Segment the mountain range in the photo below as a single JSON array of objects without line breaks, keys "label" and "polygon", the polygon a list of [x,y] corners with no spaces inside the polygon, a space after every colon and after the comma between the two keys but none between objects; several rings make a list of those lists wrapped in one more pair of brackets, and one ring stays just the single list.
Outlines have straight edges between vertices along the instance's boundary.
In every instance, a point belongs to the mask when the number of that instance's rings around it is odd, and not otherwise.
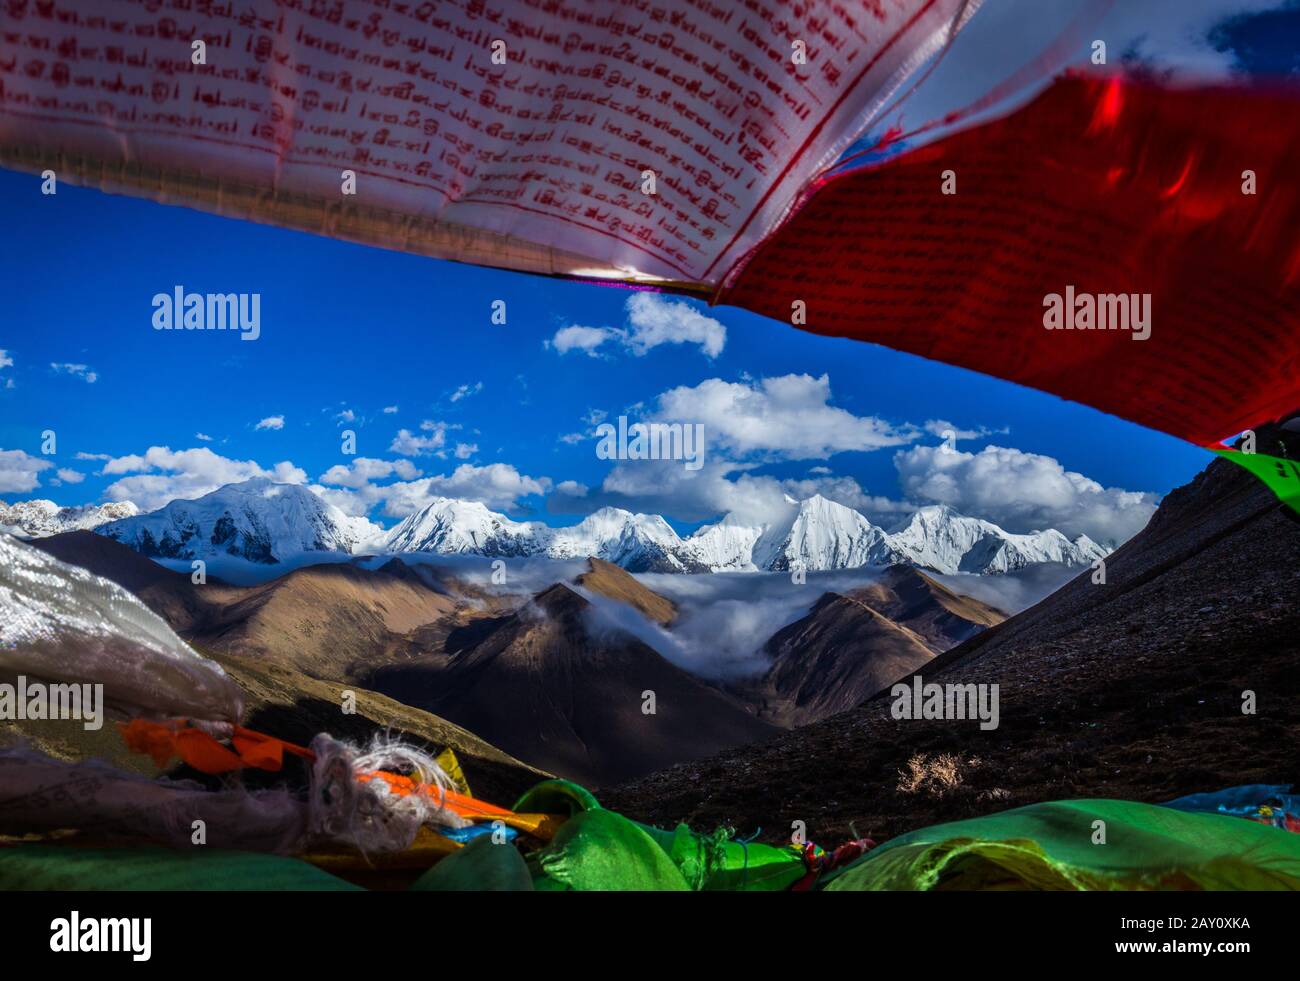
[{"label": "mountain range", "polygon": [[571,527],[552,527],[538,521],[516,521],[475,501],[439,498],[387,530],[362,517],[350,516],[305,487],[257,478],[226,486],[194,500],[177,500],[152,513],[123,515],[107,510],[121,505],[51,511],[43,502],[27,502],[2,512],[21,519],[8,521],[27,537],[40,537],[63,530],[89,527],[150,557],[189,560],[231,556],[271,565],[305,553],[328,552],[357,555],[423,553],[504,558],[538,557],[573,560],[594,556],[631,572],[818,571],[874,566],[914,565],[945,573],[1002,574],[1044,562],[1086,566],[1111,551],[1082,534],[1072,540],[1054,528],[1016,535],[987,520],[962,515],[942,504],[923,507],[889,532],[855,510],[818,495],[799,501],[787,497],[785,513],[766,523],[745,522],[731,514],[683,538],[662,518],[605,506]]},{"label": "mountain range", "polygon": [[[221,661],[255,697],[283,705],[286,696],[334,685],[357,692],[359,710],[377,723],[400,703],[419,713],[402,724],[453,726],[457,745],[470,747],[469,732],[509,759],[601,786],[772,735],[784,727],[804,724],[857,703],[967,635],[1003,618],[1000,613],[949,591],[910,566],[884,570],[879,581],[846,594],[808,595],[809,612],[771,638],[765,651],[773,667],[760,677],[722,683],[687,671],[654,648],[654,630],[643,635],[610,610],[609,602],[623,605],[666,632],[691,614],[614,563],[591,557],[583,574],[525,593],[497,593],[456,576],[455,569],[393,557],[376,569],[356,560],[300,566],[264,583],[240,586],[172,571],[107,536],[78,530],[33,541],[40,550],[124,586],[196,648]],[[276,708],[271,721],[289,726],[293,715]],[[320,694],[310,700],[313,713],[326,711]]]}]

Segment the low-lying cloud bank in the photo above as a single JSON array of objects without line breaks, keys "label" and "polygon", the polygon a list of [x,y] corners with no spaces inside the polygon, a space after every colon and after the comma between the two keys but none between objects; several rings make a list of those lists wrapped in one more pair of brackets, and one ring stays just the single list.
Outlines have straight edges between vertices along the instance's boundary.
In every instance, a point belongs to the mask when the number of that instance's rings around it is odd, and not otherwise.
[{"label": "low-lying cloud bank", "polygon": [[[587,570],[587,561],[538,558],[489,559],[484,557],[405,553],[399,559],[408,565],[433,567],[477,588],[518,599],[521,606],[527,598],[557,582],[567,583],[592,604],[586,625],[595,638],[625,634],[639,639],[675,665],[706,679],[728,680],[761,674],[770,663],[762,648],[775,632],[805,615],[825,592],[849,592],[875,582],[885,570],[877,567],[807,573],[805,583],[792,583],[789,573],[635,574],[635,578],[648,588],[673,601],[681,613],[670,629],[649,621],[630,606],[577,586],[574,581]],[[954,590],[1013,614],[1033,605],[1082,572],[1072,567],[1046,563],[1000,576],[927,574]],[[307,565],[348,561],[374,571],[395,558],[387,555],[357,558],[329,553],[307,553],[272,567],[232,557],[208,562],[207,576],[240,586],[260,584]],[[192,571],[188,561],[160,560],[163,565],[188,574]]]}]

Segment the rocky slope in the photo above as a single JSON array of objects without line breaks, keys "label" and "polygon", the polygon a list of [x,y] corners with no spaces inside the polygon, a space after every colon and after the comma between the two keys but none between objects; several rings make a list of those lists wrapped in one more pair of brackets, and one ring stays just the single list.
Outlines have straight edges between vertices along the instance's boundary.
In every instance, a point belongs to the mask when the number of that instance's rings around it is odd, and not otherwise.
[{"label": "rocky slope", "polygon": [[581,588],[631,606],[649,621],[665,627],[671,626],[678,616],[678,609],[672,601],[646,587],[633,576],[617,565],[593,557],[588,559],[588,571],[577,578],[575,583]]},{"label": "rocky slope", "polygon": [[923,668],[938,653],[1006,618],[1004,614],[971,598],[957,594],[909,566],[887,569],[878,582],[846,593],[825,592],[806,616],[778,631],[764,647],[772,663],[766,674],[743,689],[746,700],[754,704],[760,717],[783,727],[801,726],[853,708],[901,678]]},{"label": "rocky slope", "polygon": [[[676,761],[697,758],[725,748],[762,739],[775,731],[717,690],[668,662],[640,640],[597,621],[598,611],[568,585],[558,583],[538,593],[528,605],[509,615],[477,622],[449,634],[440,652],[407,662],[384,666],[364,676],[361,683],[400,701],[448,718],[532,765],[597,787],[644,773]],[[652,696],[653,713],[645,710]]]}]

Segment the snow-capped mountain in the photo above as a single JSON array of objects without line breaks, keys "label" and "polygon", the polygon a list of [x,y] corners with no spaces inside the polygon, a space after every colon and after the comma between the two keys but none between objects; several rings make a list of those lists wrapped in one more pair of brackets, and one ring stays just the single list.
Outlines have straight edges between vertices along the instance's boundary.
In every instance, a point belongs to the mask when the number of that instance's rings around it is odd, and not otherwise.
[{"label": "snow-capped mountain", "polygon": [[42,681],[102,685],[104,699],[120,708],[140,709],[150,715],[186,716],[201,720],[238,721],[243,713],[243,692],[219,665],[197,653],[153,610],[125,588],[8,535],[0,533],[0,645],[7,673],[34,675]]},{"label": "snow-capped mountain", "polygon": [[706,571],[703,566],[690,560],[683,550],[682,540],[661,516],[632,513],[618,508],[606,507],[591,514],[578,524],[568,528],[547,529],[543,536],[546,541],[546,554],[556,558],[583,558],[594,555],[632,572],[675,572]]},{"label": "snow-capped mountain", "polygon": [[201,559],[229,555],[261,563],[275,563],[302,552],[323,551],[353,553],[382,533],[382,529],[363,518],[350,517],[303,486],[277,483],[264,478],[256,478],[226,486],[194,500],[176,500],[157,511],[111,522],[93,529],[150,557]]},{"label": "snow-capped mountain", "polygon": [[773,553],[767,556],[764,567],[776,571],[787,571],[794,568],[815,569],[841,569],[873,564],[873,559],[885,539],[885,533],[857,511],[817,495],[798,503],[798,509],[790,528],[782,537]]},{"label": "snow-capped mountain", "polygon": [[256,479],[226,486],[194,501],[177,500],[158,511],[110,522],[94,529],[149,556],[186,559],[228,555],[271,564],[304,552],[329,551],[357,554],[417,552],[497,558],[535,557],[574,559],[596,556],[632,572],[811,571],[908,564],[948,573],[1002,574],[1042,562],[1087,565],[1109,552],[1083,535],[1072,541],[1055,529],[1015,535],[986,520],[963,516],[943,505],[923,507],[891,534],[857,511],[817,495],[802,501],[787,499],[788,510],[765,524],[748,523],[731,514],[683,539],[663,518],[606,506],[569,527],[552,527],[537,521],[516,521],[475,501],[439,498],[386,532],[366,519],[347,516],[305,487]]},{"label": "snow-capped mountain", "polygon": [[793,502],[784,519],[765,525],[745,525],[729,515],[717,524],[701,528],[684,542],[687,553],[712,571],[784,571],[799,568],[810,571],[905,564],[922,566],[944,573],[1000,574],[1038,563],[1054,562],[1085,566],[1109,552],[1083,535],[1072,541],[1055,529],[1017,535],[985,520],[966,517],[943,505],[921,507],[897,533],[889,534],[855,510],[818,496],[799,502]]},{"label": "snow-capped mountain", "polygon": [[68,531],[92,529],[111,521],[135,516],[140,512],[132,502],[116,502],[99,505],[92,504],[72,507],[60,506],[46,498],[16,502],[10,506],[0,501],[0,530],[24,538],[46,537]]},{"label": "snow-capped mountain", "polygon": [[1055,529],[1024,534],[1010,533],[990,521],[962,516],[943,504],[921,508],[899,532],[886,536],[887,561],[879,564],[904,563],[927,567],[946,573],[968,572],[986,574],[1006,573],[1035,564],[1052,562],[1070,565],[1087,565],[1109,553],[1083,534],[1072,541]]},{"label": "snow-capped mountain", "polygon": [[440,498],[403,520],[379,540],[379,550],[387,552],[434,552],[442,554],[474,554],[492,557],[512,557],[533,555],[538,551],[536,541],[540,524],[515,522],[503,515],[491,511],[480,502]]},{"label": "snow-capped mountain", "polygon": [[593,555],[632,571],[705,571],[696,563],[687,563],[681,558],[682,540],[661,516],[631,513],[617,508],[602,508],[571,528],[553,528],[540,522],[517,522],[490,510],[482,503],[439,498],[398,524],[378,544],[382,552],[433,552],[443,554],[475,554],[490,557],[541,556],[558,559],[583,558]]}]

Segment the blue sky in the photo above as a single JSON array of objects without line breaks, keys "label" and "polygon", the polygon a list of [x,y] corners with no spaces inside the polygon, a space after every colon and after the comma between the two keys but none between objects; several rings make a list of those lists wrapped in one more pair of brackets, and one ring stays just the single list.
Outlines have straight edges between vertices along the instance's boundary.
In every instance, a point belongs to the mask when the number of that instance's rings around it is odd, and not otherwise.
[{"label": "blue sky", "polygon": [[[427,474],[452,473],[458,465],[508,464],[524,476],[599,486],[611,464],[596,458],[594,441],[566,442],[560,437],[590,431],[590,410],[641,417],[634,405],[653,406],[661,392],[717,378],[733,384],[786,375],[830,376],[831,405],[857,417],[878,417],[894,427],[946,419],[962,430],[1010,430],[958,444],[965,451],[994,443],[1048,456],[1106,486],[1161,493],[1191,477],[1205,462],[1204,450],[1048,395],[873,345],[810,335],[744,311],[680,299],[726,327],[726,345],[715,359],[694,344],[663,344],[640,354],[607,342],[608,353],[558,352],[547,344],[563,326],[624,327],[629,291],[531,277],[421,258],[71,187],[43,197],[34,178],[3,172],[0,187],[12,225],[6,241],[24,243],[3,260],[8,314],[0,343],[14,363],[2,372],[15,386],[0,390],[0,446],[39,455],[42,430],[53,429],[59,439],[53,464],[85,474],[83,482],[52,487],[53,468],[42,472],[39,493],[65,505],[97,500],[123,473],[99,476],[100,460],[76,460],[77,452],[127,458],[159,445],[176,451],[202,446],[223,457],[271,467],[288,460],[314,480],[342,462],[340,430],[354,429],[361,458],[397,459],[389,449],[401,429],[429,439],[422,422],[446,423],[443,453],[405,456]],[[197,291],[262,293],[262,336],[248,343],[232,332],[153,331],[151,297],[178,284]],[[757,471],[780,478],[803,478],[818,465],[855,479],[871,495],[899,496],[892,447],[794,459],[779,451]],[[519,496],[520,512],[544,513],[544,495]],[[491,303],[506,301],[507,324],[491,324]],[[87,365],[96,380],[50,367],[54,364]],[[281,429],[256,429],[260,420],[283,416]],[[454,456],[457,443],[479,447],[463,461]],[[939,438],[926,432],[916,442],[937,445]]]},{"label": "blue sky", "polygon": [[[731,507],[760,513],[776,490],[800,496],[819,490],[883,522],[915,505],[941,500],[1022,531],[1051,521],[1068,533],[1120,539],[1140,527],[1159,495],[1191,478],[1208,460],[1204,450],[1057,398],[876,346],[806,334],[742,311],[672,298],[645,301],[658,334],[639,333],[628,317],[629,291],[500,272],[391,252],[68,186],[43,197],[36,177],[0,171],[5,226],[0,236],[0,500],[46,497],[67,505],[128,497],[147,507],[258,471],[313,484],[339,505],[389,524],[434,494],[475,497],[510,513],[564,523],[604,503],[662,512],[682,530]],[[1178,62],[1180,38],[1224,72],[1257,65],[1293,71],[1296,30],[1293,4],[1248,4],[1251,10],[1286,7],[1260,32],[1253,17],[1229,20],[1233,4],[1188,1],[1191,32],[1131,34],[1130,49],[1152,63]],[[694,412],[713,428],[705,471],[687,480],[679,464],[638,470],[597,459],[590,430],[599,417],[655,418],[674,389],[673,407]],[[150,327],[152,296],[178,285],[200,292],[261,293],[261,337],[253,343],[227,332],[159,332]],[[950,75],[994,46],[1008,9],[980,14],[919,97],[922,112],[960,100]],[[556,332],[575,325],[607,331],[595,350],[556,350]],[[934,420],[966,433],[957,460],[937,458]],[[701,330],[726,342],[713,358],[698,341]],[[342,429],[357,433],[356,457],[340,453]],[[491,324],[492,301],[506,301],[507,324]],[[41,454],[42,431],[57,433],[57,453]],[[784,430],[762,423],[780,401]],[[721,325],[703,327],[681,304]],[[651,346],[653,339],[696,338]]]}]

